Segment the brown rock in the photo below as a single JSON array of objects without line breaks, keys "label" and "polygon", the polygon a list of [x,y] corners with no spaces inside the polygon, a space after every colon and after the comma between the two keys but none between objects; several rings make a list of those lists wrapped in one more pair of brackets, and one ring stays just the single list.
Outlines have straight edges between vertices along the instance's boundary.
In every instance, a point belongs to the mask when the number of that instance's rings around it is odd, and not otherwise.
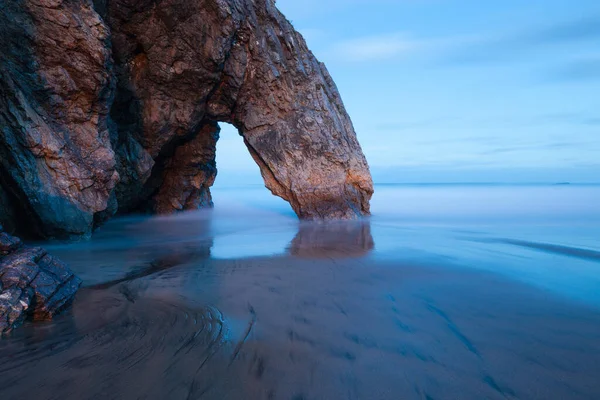
[{"label": "brown rock", "polygon": [[4,233],[0,226],[0,334],[8,332],[19,325],[27,318],[35,320],[43,320],[50,319],[71,303],[81,283],[80,279],[75,276],[66,265],[48,254],[42,248],[31,248],[23,247],[20,240]]},{"label": "brown rock", "polygon": [[67,1],[49,0],[4,1],[0,9],[0,99],[0,173],[3,186],[9,187],[17,199],[15,205],[39,235],[68,237],[89,234],[93,226],[94,214],[106,209],[109,197],[118,179],[107,126],[107,119],[114,82],[112,76],[108,29],[94,9],[90,0]]},{"label": "brown rock", "polygon": [[[355,218],[369,214],[369,202],[373,189],[368,166],[338,92],[324,65],[317,61],[302,38],[276,8],[272,0],[126,0],[96,1],[96,11],[89,0],[25,0],[7,3],[0,10],[0,33],[5,40],[0,43],[0,138],[0,192],[10,192],[11,205],[4,206],[6,195],[0,199],[0,222],[24,217],[35,232],[44,237],[67,237],[90,234],[92,228],[114,214],[142,210],[165,213],[211,205],[210,189],[216,174],[214,151],[219,121],[236,125],[271,192],[289,201],[299,217],[309,219]],[[3,209],[11,211],[12,218],[2,214]]]},{"label": "brown rock", "polygon": [[2,226],[0,226],[0,255],[6,255],[20,248],[22,244],[20,239],[12,236],[6,233],[7,232],[2,232]]},{"label": "brown rock", "polygon": [[[310,219],[351,218],[369,214],[369,202],[373,189],[368,167],[336,87],[323,64],[319,63],[308,49],[304,40],[271,2],[242,0],[190,2],[185,0],[147,1],[113,0],[109,3],[106,18],[112,30],[114,51],[119,82],[116,104],[132,102],[137,106],[112,110],[118,124],[141,117],[141,123],[126,126],[153,158],[161,157],[169,144],[197,134],[198,127],[217,120],[232,123],[238,128],[250,152],[260,168],[267,187],[275,194],[289,201],[300,217]],[[179,203],[179,194],[171,188],[160,190],[163,199],[171,193],[174,205]],[[193,190],[194,184],[188,183],[188,190]]]},{"label": "brown rock", "polygon": [[219,135],[219,127],[215,124],[206,124],[193,139],[176,147],[173,155],[167,160],[163,170],[163,175],[158,192],[153,197],[153,211],[160,214],[166,214],[178,211],[189,210],[212,206],[212,200],[210,192],[210,188],[214,182],[217,173],[215,159],[216,145]]}]

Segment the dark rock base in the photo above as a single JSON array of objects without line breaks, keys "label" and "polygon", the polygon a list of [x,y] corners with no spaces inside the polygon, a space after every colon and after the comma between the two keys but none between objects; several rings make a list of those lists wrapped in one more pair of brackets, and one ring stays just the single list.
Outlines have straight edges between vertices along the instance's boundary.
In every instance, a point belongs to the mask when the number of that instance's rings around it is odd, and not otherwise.
[{"label": "dark rock base", "polygon": [[49,320],[72,302],[81,282],[65,264],[50,255],[44,250],[40,248],[31,248],[23,246],[20,240],[2,231],[0,225],[0,334],[6,333],[21,324],[28,318],[35,320]]}]

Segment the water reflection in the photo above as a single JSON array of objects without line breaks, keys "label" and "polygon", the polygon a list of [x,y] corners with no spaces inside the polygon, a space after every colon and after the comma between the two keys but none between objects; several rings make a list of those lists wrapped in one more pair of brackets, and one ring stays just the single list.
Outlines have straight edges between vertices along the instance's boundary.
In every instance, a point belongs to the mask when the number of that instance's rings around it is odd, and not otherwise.
[{"label": "water reflection", "polygon": [[370,221],[349,221],[347,222],[315,223],[301,223],[297,234],[290,244],[288,249],[291,255],[301,258],[346,258],[361,257],[366,255],[374,249],[374,242],[371,232]]},{"label": "water reflection", "polygon": [[83,280],[85,286],[91,286],[114,283],[120,280],[124,281],[136,279],[166,269],[209,258],[213,244],[212,223],[207,213],[192,213],[188,216],[178,216],[166,218],[154,218],[142,217],[115,219],[97,231],[91,241],[84,242],[57,244],[43,244],[48,250],[58,257],[67,261],[71,267]]},{"label": "water reflection", "polygon": [[147,217],[127,218],[113,220],[96,232],[92,240],[88,242],[60,244],[44,244],[54,255],[68,260],[72,268],[80,273],[87,286],[109,285],[141,278],[174,267],[201,262],[208,259],[238,259],[289,254],[295,257],[311,259],[327,258],[342,259],[364,257],[376,247],[371,232],[371,224],[369,220],[324,223],[288,221],[265,221],[257,218],[235,219],[216,218],[211,212],[199,211],[168,217],[151,218]]}]

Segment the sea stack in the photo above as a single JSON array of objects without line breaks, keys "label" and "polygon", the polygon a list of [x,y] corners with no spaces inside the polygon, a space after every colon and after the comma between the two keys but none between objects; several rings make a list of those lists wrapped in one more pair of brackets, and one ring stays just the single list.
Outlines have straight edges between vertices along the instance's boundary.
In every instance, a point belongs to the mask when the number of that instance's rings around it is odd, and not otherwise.
[{"label": "sea stack", "polygon": [[353,219],[368,215],[373,186],[369,169],[337,89],[325,66],[313,56],[302,37],[276,8],[273,0],[97,0],[21,0],[4,2],[0,10],[0,142],[0,221],[32,236],[46,238],[87,237],[96,226],[117,213],[148,212],[161,214],[212,206],[210,188],[216,177],[215,149],[221,121],[235,125],[272,193],[288,201],[301,219]]}]

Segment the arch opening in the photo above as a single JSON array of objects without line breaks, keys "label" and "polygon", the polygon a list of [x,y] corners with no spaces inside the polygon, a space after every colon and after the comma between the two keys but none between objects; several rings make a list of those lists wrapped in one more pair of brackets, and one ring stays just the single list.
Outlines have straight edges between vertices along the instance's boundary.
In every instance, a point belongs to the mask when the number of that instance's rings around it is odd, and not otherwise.
[{"label": "arch opening", "polygon": [[238,129],[230,123],[218,122],[220,131],[215,154],[217,174],[213,184],[210,190],[214,207],[218,211],[225,210],[229,213],[237,211],[264,210],[273,210],[280,214],[296,216],[290,204],[281,198],[273,195],[271,191],[267,189],[259,166],[253,158]]}]

